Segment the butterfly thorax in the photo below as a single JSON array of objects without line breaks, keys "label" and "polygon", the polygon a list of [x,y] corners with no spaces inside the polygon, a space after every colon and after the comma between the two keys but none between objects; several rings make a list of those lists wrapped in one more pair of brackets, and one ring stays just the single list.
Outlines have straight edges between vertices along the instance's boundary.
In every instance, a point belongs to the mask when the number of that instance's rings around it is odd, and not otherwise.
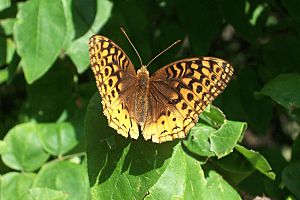
[{"label": "butterfly thorax", "polygon": [[137,121],[140,126],[143,126],[146,119],[149,108],[149,101],[148,97],[149,91],[149,73],[145,66],[143,65],[137,72],[137,79],[135,89],[134,111],[135,117]]}]

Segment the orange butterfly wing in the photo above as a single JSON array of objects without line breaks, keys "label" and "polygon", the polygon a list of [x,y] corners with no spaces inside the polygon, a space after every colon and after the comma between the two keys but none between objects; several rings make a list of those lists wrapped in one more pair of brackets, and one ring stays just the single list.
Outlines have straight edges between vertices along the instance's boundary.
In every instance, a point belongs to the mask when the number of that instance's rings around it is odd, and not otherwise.
[{"label": "orange butterfly wing", "polygon": [[150,80],[150,93],[149,97],[150,107],[150,114],[143,129],[143,134],[145,139],[149,139],[152,138],[152,141],[159,143],[185,137],[190,130],[198,122],[198,116],[206,107],[210,103],[223,91],[233,75],[233,68],[229,63],[221,59],[210,57],[202,57],[198,58],[192,58],[180,60],[172,63],[160,69],[154,73]]}]

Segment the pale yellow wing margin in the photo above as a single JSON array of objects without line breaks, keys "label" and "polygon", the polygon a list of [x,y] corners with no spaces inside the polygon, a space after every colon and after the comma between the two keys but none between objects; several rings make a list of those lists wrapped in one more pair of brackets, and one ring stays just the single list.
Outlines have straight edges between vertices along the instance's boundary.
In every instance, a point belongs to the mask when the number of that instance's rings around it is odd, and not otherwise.
[{"label": "pale yellow wing margin", "polygon": [[108,38],[98,35],[93,35],[89,41],[89,50],[91,66],[93,72],[96,80],[97,87],[100,93],[102,99],[103,111],[108,120],[109,126],[115,129],[117,132],[125,137],[131,136],[131,138],[137,139],[139,135],[139,132],[136,120],[131,117],[128,107],[127,102],[130,102],[130,98],[132,98],[133,87],[136,81],[136,72],[132,63],[128,57],[122,49]]},{"label": "pale yellow wing margin", "polygon": [[198,115],[202,113],[206,106],[212,102],[225,88],[229,82],[233,74],[233,68],[229,63],[221,59],[210,57],[200,57],[180,60],[172,63],[158,70],[150,79],[150,101],[151,113],[148,115],[147,120],[143,129],[143,136],[147,139],[152,138],[152,141],[159,143],[185,137],[193,126],[194,127],[198,120]]}]

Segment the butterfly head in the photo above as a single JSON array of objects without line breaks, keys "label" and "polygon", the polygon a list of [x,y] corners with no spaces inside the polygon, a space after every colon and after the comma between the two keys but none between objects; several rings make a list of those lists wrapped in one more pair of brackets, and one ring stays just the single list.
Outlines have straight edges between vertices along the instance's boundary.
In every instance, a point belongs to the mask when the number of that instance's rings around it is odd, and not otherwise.
[{"label": "butterfly head", "polygon": [[138,69],[137,74],[140,75],[138,74],[143,75],[141,74],[148,76],[149,76],[149,71],[147,70],[147,66],[146,65],[142,65],[140,69]]}]

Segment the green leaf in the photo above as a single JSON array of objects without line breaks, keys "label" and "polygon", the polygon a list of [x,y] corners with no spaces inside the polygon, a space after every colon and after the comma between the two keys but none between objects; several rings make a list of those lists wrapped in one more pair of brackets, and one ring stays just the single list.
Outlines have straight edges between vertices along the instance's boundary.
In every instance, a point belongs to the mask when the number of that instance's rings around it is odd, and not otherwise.
[{"label": "green leaf", "polygon": [[300,75],[296,74],[281,74],[273,79],[267,83],[265,85],[260,92],[265,95],[270,96],[273,100],[287,109],[291,111],[292,111],[297,108],[300,108]]},{"label": "green leaf", "polygon": [[66,21],[62,1],[58,0],[33,0],[20,4],[17,16],[17,22],[15,25],[14,37],[17,45],[17,50],[22,59],[22,65],[25,75],[26,81],[31,84],[45,74],[56,60],[64,45],[66,34]]},{"label": "green leaf", "polygon": [[187,140],[184,140],[184,145],[192,152],[197,154],[201,156],[212,156],[216,155],[219,158],[223,157],[227,155],[231,152],[238,141],[243,135],[246,128],[246,123],[227,120],[226,119],[219,129],[206,125],[202,123],[198,123],[190,132],[188,135]]},{"label": "green leaf", "polygon": [[239,139],[244,133],[246,129],[247,125],[245,122],[239,122],[235,121],[225,120],[224,124],[221,127],[221,128],[214,132],[210,138],[211,144],[211,151],[213,151],[216,155],[219,158],[227,155],[231,152],[232,152],[234,147],[237,143]]},{"label": "green leaf", "polygon": [[11,3],[11,0],[1,0],[0,3],[0,12],[5,9],[9,7],[10,7]]},{"label": "green leaf", "polygon": [[197,123],[191,130],[188,135],[186,140],[183,140],[183,144],[188,148],[188,150],[198,155],[208,157],[215,156],[215,154],[212,150],[211,152],[211,147],[210,138],[212,134],[216,131],[216,129],[208,125],[201,123]]},{"label": "green leaf", "polygon": [[33,189],[29,189],[25,197],[24,196],[24,200],[66,200],[68,197],[69,196],[68,193],[60,191],[58,191],[48,188],[31,188]]},{"label": "green leaf", "polygon": [[2,160],[5,164],[11,168],[16,170],[27,171],[33,171],[37,169],[42,166],[45,161],[49,158],[49,154],[45,153],[43,149],[37,134],[37,124],[33,123],[26,123],[15,126],[11,129],[4,138],[4,140],[6,143],[7,147],[6,151],[2,155]]},{"label": "green leaf", "polygon": [[252,166],[271,179],[274,180],[276,176],[268,162],[260,153],[252,150],[249,150],[242,146],[236,144],[235,149],[239,152],[250,162]]},{"label": "green leaf", "polygon": [[300,197],[300,193],[299,189],[300,181],[300,161],[296,161],[296,162],[291,163],[285,167],[285,168],[282,173],[282,180],[285,185],[296,197],[298,200]]},{"label": "green leaf", "polygon": [[42,144],[45,150],[52,155],[59,156],[60,156],[66,153],[76,146],[77,143],[75,130],[74,129],[70,123],[53,123],[51,124],[38,124],[37,127],[37,131]]},{"label": "green leaf", "polygon": [[1,200],[14,200],[23,199],[23,198],[26,193],[31,187],[36,176],[36,174],[30,173],[24,173],[10,172],[0,176],[0,194]]},{"label": "green leaf", "polygon": [[84,200],[89,199],[89,186],[88,177],[85,168],[81,165],[69,162],[70,161],[53,161],[55,162],[48,163],[43,166],[39,172],[36,178],[33,187],[45,187],[53,189],[59,191],[61,191],[68,194],[68,200]]},{"label": "green leaf", "polygon": [[227,183],[223,180],[221,176],[213,172],[209,179],[206,180],[199,161],[190,156],[184,151],[178,141],[155,144],[150,141],[146,141],[142,138],[137,140],[127,139],[119,135],[111,128],[107,127],[107,120],[102,113],[99,95],[97,93],[91,100],[87,110],[85,121],[85,131],[87,146],[87,158],[90,181],[92,185],[92,199],[140,199],[144,198],[149,199],[170,199],[174,198],[187,199],[207,199],[213,189],[212,185],[217,188],[224,188],[220,194],[220,199],[226,199],[221,196],[232,199],[240,199],[238,193]]},{"label": "green leaf", "polygon": [[[81,73],[87,68],[89,64],[88,47],[88,39],[94,34],[98,32],[107,21],[110,16],[112,8],[112,4],[110,1],[104,0],[100,0],[98,1],[97,2],[97,9],[94,21],[90,28],[83,36],[79,38],[74,40],[66,49],[66,53],[71,59],[75,65],[77,69],[78,72]],[[79,17],[78,15],[74,15],[75,18]],[[83,7],[82,6],[81,11],[85,8]]]}]

